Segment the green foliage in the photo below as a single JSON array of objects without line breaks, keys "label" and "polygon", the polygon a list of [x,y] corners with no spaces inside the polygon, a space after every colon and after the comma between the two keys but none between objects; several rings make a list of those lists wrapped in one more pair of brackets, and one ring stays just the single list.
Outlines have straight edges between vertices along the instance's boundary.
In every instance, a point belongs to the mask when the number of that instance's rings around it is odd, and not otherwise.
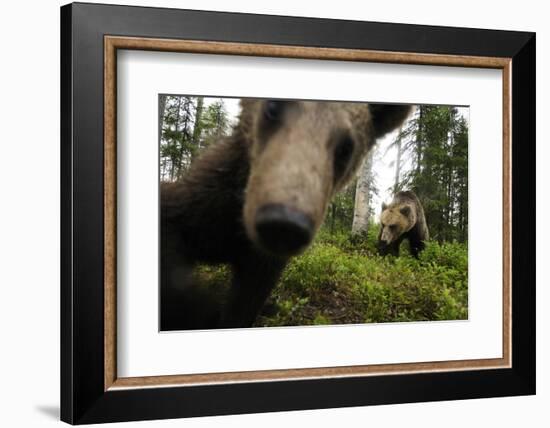
[{"label": "green foliage", "polygon": [[370,233],[360,241],[342,233],[333,235],[322,230],[313,246],[304,254],[294,259],[285,270],[279,286],[275,289],[272,298],[279,309],[275,316],[261,316],[256,325],[268,326],[327,324],[468,319],[467,247],[457,242],[440,244],[436,242],[428,242],[426,249],[417,260],[408,255],[408,249],[402,248],[402,256],[398,258],[377,256],[376,251],[376,227],[370,227]]},{"label": "green foliage", "polygon": [[227,135],[230,131],[228,113],[224,103],[223,99],[219,99],[208,106],[202,118],[201,123],[204,145],[206,147],[216,141],[220,136]]},{"label": "green foliage", "polygon": [[[376,251],[377,226],[372,224],[366,237],[357,238],[343,232],[332,234],[326,229],[321,229],[315,242],[303,255],[294,258],[285,270],[279,284],[273,292],[268,305],[276,309],[262,314],[256,322],[256,326],[322,325],[468,319],[468,266],[467,245],[456,242],[439,243],[434,241],[428,242],[418,261],[408,254],[407,243],[403,244],[400,257],[380,257]],[[226,266],[218,267],[201,266],[198,273],[214,293],[221,293],[219,284],[229,284],[230,272]]]}]

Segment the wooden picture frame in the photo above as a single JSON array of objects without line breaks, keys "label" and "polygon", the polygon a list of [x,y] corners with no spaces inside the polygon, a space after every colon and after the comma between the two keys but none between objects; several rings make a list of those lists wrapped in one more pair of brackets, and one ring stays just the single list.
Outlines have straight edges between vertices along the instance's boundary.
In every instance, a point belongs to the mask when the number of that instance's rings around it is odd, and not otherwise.
[{"label": "wooden picture frame", "polygon": [[[62,192],[61,279],[61,419],[73,424],[380,404],[530,394],[535,393],[535,167],[535,35],[530,33],[222,13],[73,3],[61,8],[61,188]],[[417,363],[355,366],[126,378],[116,376],[116,53],[118,49],[393,63],[501,69],[503,77],[503,293],[503,358]]]}]

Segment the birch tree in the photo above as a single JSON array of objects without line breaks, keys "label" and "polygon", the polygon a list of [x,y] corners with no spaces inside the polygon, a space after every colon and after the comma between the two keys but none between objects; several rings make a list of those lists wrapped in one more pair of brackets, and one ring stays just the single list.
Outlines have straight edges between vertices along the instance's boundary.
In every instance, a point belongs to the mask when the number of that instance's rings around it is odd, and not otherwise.
[{"label": "birch tree", "polygon": [[372,180],[372,167],[373,151],[365,158],[365,159],[359,170],[357,180],[355,195],[355,201],[352,228],[352,235],[366,235],[368,231],[369,220],[371,211],[370,207]]}]

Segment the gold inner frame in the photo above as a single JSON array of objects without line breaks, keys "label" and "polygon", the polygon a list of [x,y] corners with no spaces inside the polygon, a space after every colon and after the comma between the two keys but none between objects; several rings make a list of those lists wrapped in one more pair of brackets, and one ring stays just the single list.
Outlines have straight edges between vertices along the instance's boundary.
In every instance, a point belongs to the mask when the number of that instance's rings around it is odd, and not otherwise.
[{"label": "gold inner frame", "polygon": [[[511,186],[512,182],[511,145],[511,58],[486,57],[373,51],[363,50],[239,43],[105,36],[104,41],[104,387],[105,391],[113,389],[249,382],[319,378],[354,377],[360,376],[505,368],[511,367],[511,211]],[[503,341],[502,358],[410,363],[271,370],[121,378],[117,376],[116,357],[117,326],[116,313],[116,230],[117,222],[116,213],[117,165],[116,156],[116,127],[117,49],[252,56],[351,61],[486,68],[501,69],[503,85],[503,289],[503,318],[502,327]]]}]

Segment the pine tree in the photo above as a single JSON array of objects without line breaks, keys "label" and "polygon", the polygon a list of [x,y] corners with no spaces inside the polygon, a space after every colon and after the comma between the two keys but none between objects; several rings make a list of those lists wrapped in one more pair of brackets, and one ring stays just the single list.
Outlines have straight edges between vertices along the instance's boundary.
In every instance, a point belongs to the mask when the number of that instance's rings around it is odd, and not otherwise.
[{"label": "pine tree", "polygon": [[160,95],[159,100],[160,166],[161,181],[173,181],[179,179],[185,174],[200,151],[229,132],[229,117],[223,99],[208,99],[206,108],[204,97],[175,96],[168,96]]},{"label": "pine tree", "polygon": [[412,166],[394,183],[394,189],[411,189],[417,194],[423,205],[432,237],[438,241],[457,240],[463,242],[467,240],[467,204],[468,200],[467,189],[468,168],[467,161],[468,129],[467,123],[455,107],[441,106],[427,106],[423,105],[418,107],[413,117],[401,131],[395,143],[401,145],[400,157],[406,154],[412,160]]}]

